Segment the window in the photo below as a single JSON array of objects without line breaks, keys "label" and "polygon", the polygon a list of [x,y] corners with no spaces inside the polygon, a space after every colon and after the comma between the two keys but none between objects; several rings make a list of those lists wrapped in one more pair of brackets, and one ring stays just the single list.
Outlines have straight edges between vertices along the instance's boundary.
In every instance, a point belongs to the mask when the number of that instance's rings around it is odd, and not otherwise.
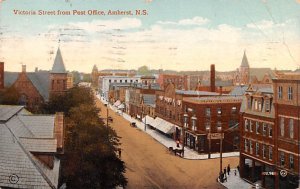
[{"label": "window", "polygon": [[259,143],[256,143],[256,156],[259,156]]},{"label": "window", "polygon": [[265,110],[266,112],[270,112],[270,100],[266,100],[265,103]]},{"label": "window", "polygon": [[114,80],[114,83],[118,82],[116,81],[118,80]]},{"label": "window", "polygon": [[262,104],[260,100],[258,102],[258,111],[262,111]]},{"label": "window", "polygon": [[266,136],[267,124],[265,123],[263,123],[263,136]]},{"label": "window", "polygon": [[248,150],[248,140],[246,138],[245,141],[244,140],[245,143],[245,147],[244,145],[245,149],[246,153]]},{"label": "window", "polygon": [[250,120],[250,132],[253,132],[253,121]]},{"label": "window", "polygon": [[220,131],[222,130],[222,125],[221,121],[217,121],[217,130]]},{"label": "window", "polygon": [[127,80],[125,80],[125,83],[127,83]]},{"label": "window", "polygon": [[280,166],[283,166],[284,168],[285,162],[285,156],[284,152],[281,152],[280,155]]},{"label": "window", "polygon": [[272,125],[269,125],[269,137],[272,137],[273,133],[272,132]]},{"label": "window", "polygon": [[266,158],[266,147],[264,143],[262,146],[262,154],[263,158]]},{"label": "window", "polygon": [[210,130],[210,121],[207,121],[206,120],[205,125],[206,130]]},{"label": "window", "polygon": [[249,129],[249,123],[247,119],[245,119],[245,131],[248,131]]},{"label": "window", "polygon": [[233,106],[235,107],[232,107],[231,113],[234,114],[237,112],[237,107]]},{"label": "window", "polygon": [[222,109],[221,108],[217,108],[217,114],[219,117],[222,113]]},{"label": "window", "polygon": [[282,86],[279,86],[278,89],[278,98],[281,99],[282,99],[282,94],[283,90]]},{"label": "window", "polygon": [[280,134],[283,138],[284,134],[284,119],[282,116],[280,119]]},{"label": "window", "polygon": [[109,83],[111,83],[111,80],[109,80]]},{"label": "window", "polygon": [[259,134],[260,133],[259,128],[259,122],[256,122],[256,134]]},{"label": "window", "polygon": [[122,80],[120,80],[120,83],[122,83]]},{"label": "window", "polygon": [[247,104],[248,109],[251,109],[251,99],[252,98],[248,97],[247,102],[248,106]]},{"label": "window", "polygon": [[294,138],[294,121],[295,120],[291,119],[289,121],[289,132],[290,138]]},{"label": "window", "polygon": [[269,147],[269,160],[272,160],[272,155],[273,155],[272,151],[272,147],[270,145]]},{"label": "window", "polygon": [[130,80],[130,83],[134,82],[132,81],[134,80]]},{"label": "window", "polygon": [[257,110],[258,108],[258,103],[256,99],[254,101],[254,110]]},{"label": "window", "polygon": [[251,140],[249,140],[250,152],[252,155],[253,151],[253,145]]},{"label": "window", "polygon": [[294,157],[291,153],[289,156],[289,167],[290,169],[294,169]]},{"label": "window", "polygon": [[206,108],[205,110],[205,114],[206,116],[210,116],[211,115],[211,111],[210,108]]},{"label": "window", "polygon": [[293,98],[293,89],[290,85],[288,88],[288,100],[292,100]]}]

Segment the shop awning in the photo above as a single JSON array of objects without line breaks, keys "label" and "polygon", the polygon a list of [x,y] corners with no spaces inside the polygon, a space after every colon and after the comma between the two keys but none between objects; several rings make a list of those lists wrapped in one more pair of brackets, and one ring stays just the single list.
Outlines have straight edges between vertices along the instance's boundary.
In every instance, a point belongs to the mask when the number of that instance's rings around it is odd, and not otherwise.
[{"label": "shop awning", "polygon": [[121,104],[120,100],[118,100],[114,103],[114,107],[115,105],[116,107],[120,105],[121,105]]},{"label": "shop awning", "polygon": [[175,128],[174,124],[173,124],[158,117],[157,117],[154,122],[155,127],[154,125],[154,127],[164,133],[169,134],[173,133],[175,132]]},{"label": "shop awning", "polygon": [[142,119],[142,121],[144,124],[146,120],[146,124],[153,126],[154,125],[152,125],[155,119],[147,115],[147,116]]},{"label": "shop awning", "polygon": [[117,107],[117,108],[122,110],[123,108],[124,110],[125,106],[123,103],[118,106]]}]

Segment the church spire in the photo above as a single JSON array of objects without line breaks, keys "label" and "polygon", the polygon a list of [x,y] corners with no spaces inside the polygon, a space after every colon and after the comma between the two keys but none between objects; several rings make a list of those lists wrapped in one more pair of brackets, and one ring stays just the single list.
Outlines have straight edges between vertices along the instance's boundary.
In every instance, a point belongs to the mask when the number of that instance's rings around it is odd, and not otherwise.
[{"label": "church spire", "polygon": [[244,53],[241,65],[240,67],[249,67],[249,65],[246,54],[246,50],[244,50]]},{"label": "church spire", "polygon": [[64,64],[61,53],[59,46],[58,48],[54,62],[51,72],[52,73],[66,73],[65,65]]}]

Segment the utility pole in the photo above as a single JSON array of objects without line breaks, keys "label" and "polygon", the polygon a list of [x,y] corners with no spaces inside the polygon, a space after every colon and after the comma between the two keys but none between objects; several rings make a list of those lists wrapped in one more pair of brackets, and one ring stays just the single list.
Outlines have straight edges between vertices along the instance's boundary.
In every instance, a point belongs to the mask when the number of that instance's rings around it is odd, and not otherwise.
[{"label": "utility pole", "polygon": [[212,158],[211,157],[211,135],[210,137],[211,133],[211,127],[210,125],[209,132],[209,150],[208,159]]}]

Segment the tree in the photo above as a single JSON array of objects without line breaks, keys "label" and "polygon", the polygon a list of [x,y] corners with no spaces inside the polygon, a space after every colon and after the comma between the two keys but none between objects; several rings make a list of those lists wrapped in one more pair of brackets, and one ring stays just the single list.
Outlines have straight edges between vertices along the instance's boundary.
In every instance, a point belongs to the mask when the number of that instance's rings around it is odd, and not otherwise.
[{"label": "tree", "polygon": [[152,74],[148,67],[144,65],[144,66],[139,67],[137,71],[138,74],[140,75],[144,75],[148,76]]},{"label": "tree", "polygon": [[62,160],[62,178],[61,183],[66,183],[68,188],[92,188],[106,188],[104,189],[114,188],[117,186],[127,186],[127,180],[124,175],[125,171],[125,163],[116,156],[119,143],[119,138],[113,129],[109,127],[105,127],[103,121],[98,118],[99,109],[95,106],[93,93],[90,89],[84,88],[76,87],[69,90],[67,94],[60,96],[56,96],[50,99],[49,103],[45,107],[45,112],[64,111],[66,116],[66,127],[65,150],[65,154]]},{"label": "tree", "polygon": [[20,95],[18,91],[16,90],[14,86],[12,86],[8,88],[7,89],[0,93],[0,103],[6,105],[18,105],[19,103]]}]

